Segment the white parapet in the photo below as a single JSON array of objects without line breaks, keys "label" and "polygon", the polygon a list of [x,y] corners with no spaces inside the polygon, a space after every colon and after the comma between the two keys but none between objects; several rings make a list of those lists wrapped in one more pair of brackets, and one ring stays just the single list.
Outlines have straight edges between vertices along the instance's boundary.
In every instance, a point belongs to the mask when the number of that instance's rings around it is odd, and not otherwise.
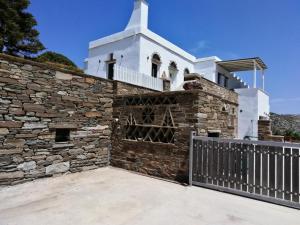
[{"label": "white parapet", "polygon": [[159,78],[155,78],[149,75],[143,74],[138,72],[121,66],[115,65],[114,68],[114,80],[116,80],[128,83],[147,88],[159,91],[163,91],[163,80]]}]

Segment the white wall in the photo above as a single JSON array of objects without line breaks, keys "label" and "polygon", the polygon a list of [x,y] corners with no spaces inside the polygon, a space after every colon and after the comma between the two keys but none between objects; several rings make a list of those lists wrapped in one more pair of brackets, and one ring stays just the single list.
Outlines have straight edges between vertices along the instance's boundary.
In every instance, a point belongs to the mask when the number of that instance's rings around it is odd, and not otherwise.
[{"label": "white wall", "polygon": [[[97,77],[107,78],[107,65],[105,61],[109,60],[110,54],[113,53],[117,64],[131,69],[137,71],[139,70],[139,63],[138,65],[139,57],[139,46],[140,40],[139,35],[129,37],[113,42],[98,46],[99,47],[91,48],[89,50],[89,56],[87,60],[87,68],[84,72],[91,75],[99,76]],[[102,62],[99,64],[99,60]],[[123,54],[123,58],[121,57]]]},{"label": "white wall", "polygon": [[162,63],[159,69],[159,78],[165,72],[168,77],[169,73],[169,65],[173,60],[177,65],[178,72],[175,78],[171,80],[171,90],[175,90],[183,83],[184,79],[184,71],[187,67],[191,73],[194,72],[194,66],[192,62],[170,50],[155,42],[147,37],[143,35],[141,38],[140,47],[140,72],[146,74],[151,75],[152,61],[152,55],[155,53],[159,55]]},{"label": "white wall", "polygon": [[260,115],[265,117],[270,114],[269,96],[262,91],[258,89],[250,89],[245,88],[239,89],[234,90],[239,94],[239,103],[238,126],[238,138],[243,140],[245,136],[258,137],[258,122]]},{"label": "white wall", "polygon": [[208,60],[199,61],[194,64],[195,72],[196,73],[197,73],[204,76],[207,79],[211,81],[216,82],[216,66],[215,59],[206,59]]},{"label": "white wall", "polygon": [[258,89],[258,114],[259,118],[261,116],[269,118],[270,114],[270,102],[268,94],[267,94],[261,90]]}]

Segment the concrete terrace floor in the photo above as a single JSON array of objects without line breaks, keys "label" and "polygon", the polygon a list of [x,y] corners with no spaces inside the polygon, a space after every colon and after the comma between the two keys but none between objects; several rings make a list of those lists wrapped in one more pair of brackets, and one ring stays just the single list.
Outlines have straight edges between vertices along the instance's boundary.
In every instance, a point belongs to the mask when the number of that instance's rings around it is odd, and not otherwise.
[{"label": "concrete terrace floor", "polygon": [[245,198],[196,187],[186,187],[157,179],[151,178],[114,168],[105,168],[97,170],[40,180],[12,187],[0,188],[0,225],[167,225],[232,225],[236,224],[247,225],[283,225],[300,225],[300,211]]}]

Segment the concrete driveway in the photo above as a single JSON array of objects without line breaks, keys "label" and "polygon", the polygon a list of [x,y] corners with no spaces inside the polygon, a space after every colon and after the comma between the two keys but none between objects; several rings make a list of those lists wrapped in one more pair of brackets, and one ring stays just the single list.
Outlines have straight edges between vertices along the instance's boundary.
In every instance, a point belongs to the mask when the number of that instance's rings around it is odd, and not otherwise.
[{"label": "concrete driveway", "polygon": [[113,168],[105,168],[82,173],[66,175],[61,177],[46,179],[11,187],[0,189],[0,225],[167,225],[219,225],[232,224],[251,225],[283,225],[295,225],[300,224],[300,211],[253,200],[196,187],[186,187],[176,184],[131,173],[126,171]]}]

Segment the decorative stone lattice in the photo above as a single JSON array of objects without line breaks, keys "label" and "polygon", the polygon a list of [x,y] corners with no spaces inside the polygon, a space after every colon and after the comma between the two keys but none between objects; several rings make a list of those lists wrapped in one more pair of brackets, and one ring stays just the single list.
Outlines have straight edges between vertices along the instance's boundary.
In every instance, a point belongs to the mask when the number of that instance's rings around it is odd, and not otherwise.
[{"label": "decorative stone lattice", "polygon": [[157,105],[176,104],[176,98],[174,97],[171,98],[167,97],[159,97],[141,98],[137,97],[127,99],[126,104],[129,105],[138,105],[146,106],[141,110],[136,110],[135,113],[142,113],[142,124],[137,124],[136,120],[133,113],[129,113],[127,120],[125,129],[126,131],[126,139],[138,141],[158,142],[165,143],[174,143],[174,136],[176,127],[174,121],[170,107],[167,107],[162,120],[159,124],[162,125],[154,125],[155,117],[155,112],[157,109],[157,107],[150,107]]},{"label": "decorative stone lattice", "polygon": [[176,98],[172,96],[158,96],[154,97],[152,96],[150,97],[131,97],[127,98],[126,102],[125,104],[129,106],[130,105],[134,106],[137,105],[168,105],[177,104]]}]

